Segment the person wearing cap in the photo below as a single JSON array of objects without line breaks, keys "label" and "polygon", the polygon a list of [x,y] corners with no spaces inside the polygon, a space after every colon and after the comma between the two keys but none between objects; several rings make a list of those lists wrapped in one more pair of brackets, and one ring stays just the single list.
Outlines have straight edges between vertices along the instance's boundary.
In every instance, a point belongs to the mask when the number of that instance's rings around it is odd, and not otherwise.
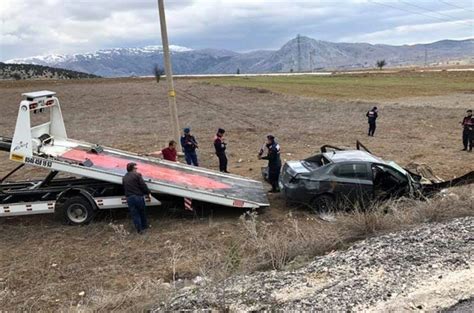
[{"label": "person wearing cap", "polygon": [[376,120],[378,117],[378,109],[375,105],[371,110],[368,111],[366,115],[368,119],[369,128],[368,132],[368,136],[372,136],[373,138],[376,128]]},{"label": "person wearing cap", "polygon": [[[268,192],[275,193],[280,191],[278,182],[281,168],[280,150],[280,146],[275,139],[274,135],[268,135],[266,143],[264,147],[263,146],[259,153],[257,158],[261,159],[268,160],[268,180],[273,188]],[[262,156],[264,152],[264,148],[268,151],[266,156]]]},{"label": "person wearing cap", "polygon": [[474,141],[474,118],[472,114],[472,110],[467,110],[466,115],[461,123],[463,128],[462,138],[464,147],[461,151],[467,151],[472,152],[473,145]]},{"label": "person wearing cap", "polygon": [[122,181],[125,194],[129,211],[136,229],[137,233],[141,234],[149,227],[146,216],[145,211],[145,201],[144,196],[148,195],[151,197],[150,191],[143,179],[141,174],[137,172],[137,164],[132,162],[128,163],[126,168],[127,172]]},{"label": "person wearing cap", "polygon": [[221,172],[228,173],[227,168],[228,158],[227,160],[226,151],[225,153],[227,143],[225,141],[224,136],[225,130],[221,128],[219,128],[214,139],[214,142],[215,152],[218,158],[219,162],[219,169]]},{"label": "person wearing cap", "polygon": [[191,131],[188,127],[183,130],[184,134],[182,135],[180,139],[182,148],[185,156],[185,159],[188,165],[200,166],[198,164],[198,162],[196,150],[198,147],[197,141],[193,135],[191,135]]}]

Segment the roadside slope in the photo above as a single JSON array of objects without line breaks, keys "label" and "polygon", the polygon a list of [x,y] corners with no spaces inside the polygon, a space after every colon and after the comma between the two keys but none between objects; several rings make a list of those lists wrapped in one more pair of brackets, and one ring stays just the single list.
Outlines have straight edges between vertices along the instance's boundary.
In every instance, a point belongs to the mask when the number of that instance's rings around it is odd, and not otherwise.
[{"label": "roadside slope", "polygon": [[227,308],[233,310],[329,310],[344,311],[348,310],[393,311],[418,309],[435,310],[451,307],[461,300],[471,298],[474,294],[474,217],[467,217],[440,224],[425,224],[413,229],[364,240],[343,251],[337,251],[315,259],[312,263],[296,271],[262,272],[247,276],[239,276],[231,278],[218,285],[190,291],[174,298],[169,309],[222,309]]}]

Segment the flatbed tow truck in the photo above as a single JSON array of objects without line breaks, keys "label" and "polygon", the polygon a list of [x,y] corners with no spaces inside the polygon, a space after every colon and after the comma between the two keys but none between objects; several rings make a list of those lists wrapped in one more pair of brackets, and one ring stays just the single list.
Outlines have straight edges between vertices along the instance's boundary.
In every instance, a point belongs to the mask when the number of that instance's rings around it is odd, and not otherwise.
[{"label": "flatbed tow truck", "polygon": [[[150,197],[146,197],[146,203],[150,206],[160,205],[163,200],[175,199],[183,201],[183,197],[203,203],[247,209],[254,209],[270,206],[261,182],[239,176],[149,157],[129,152],[71,139],[67,135],[59,101],[53,91],[39,91],[22,94],[26,98],[20,102],[16,125],[13,137],[0,137],[0,150],[10,152],[10,160],[22,163],[0,181],[0,217],[31,214],[54,213],[68,224],[84,224],[90,222],[98,210],[126,207],[126,199],[123,194],[122,179],[126,172],[126,163],[135,162],[147,185],[152,192]],[[25,165],[50,170],[49,174],[41,180],[11,182],[7,181],[10,176]],[[32,127],[32,120],[35,114],[49,113],[49,121]],[[71,174],[75,177],[58,178],[60,173]]]}]

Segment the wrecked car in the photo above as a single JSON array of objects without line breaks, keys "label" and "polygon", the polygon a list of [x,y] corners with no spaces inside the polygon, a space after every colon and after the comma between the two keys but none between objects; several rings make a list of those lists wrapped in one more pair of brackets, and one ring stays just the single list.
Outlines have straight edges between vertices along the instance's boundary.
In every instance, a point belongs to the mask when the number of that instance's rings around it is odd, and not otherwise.
[{"label": "wrecked car", "polygon": [[[322,147],[320,153],[303,160],[286,162],[282,169],[279,182],[280,188],[287,202],[307,205],[315,211],[327,211],[338,208],[350,208],[357,207],[364,208],[371,203],[404,196],[413,198],[429,196],[443,189],[451,186],[469,184],[474,182],[474,171],[463,176],[449,181],[441,181],[433,175],[427,177],[403,168],[394,162],[384,160],[374,155],[364,146],[359,141],[355,150],[345,150],[337,147],[326,145]],[[423,167],[424,172],[432,173],[429,168]]]}]

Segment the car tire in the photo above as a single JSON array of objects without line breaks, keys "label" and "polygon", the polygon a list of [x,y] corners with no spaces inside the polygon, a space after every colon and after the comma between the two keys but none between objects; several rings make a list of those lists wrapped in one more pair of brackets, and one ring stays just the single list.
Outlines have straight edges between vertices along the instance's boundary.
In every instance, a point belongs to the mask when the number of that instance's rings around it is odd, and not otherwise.
[{"label": "car tire", "polygon": [[66,224],[73,225],[81,225],[88,224],[93,218],[96,212],[91,203],[87,199],[82,196],[74,196],[67,199],[61,206],[61,215],[62,219]]},{"label": "car tire", "polygon": [[330,195],[325,194],[317,196],[313,199],[310,205],[313,212],[316,213],[330,213],[334,211],[336,207],[336,203],[334,197]]}]

